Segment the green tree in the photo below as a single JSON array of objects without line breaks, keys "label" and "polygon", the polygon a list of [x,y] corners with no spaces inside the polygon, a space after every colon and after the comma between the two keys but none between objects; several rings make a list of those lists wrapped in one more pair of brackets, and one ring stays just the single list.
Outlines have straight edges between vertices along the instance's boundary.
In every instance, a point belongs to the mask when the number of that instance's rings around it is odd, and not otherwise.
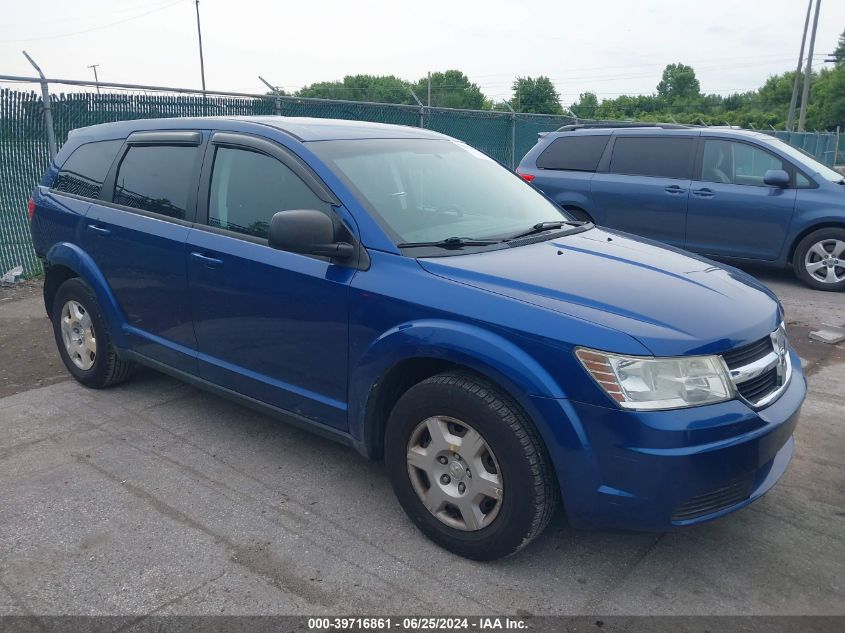
[{"label": "green tree", "polygon": [[533,77],[516,77],[512,85],[513,97],[510,101],[511,106],[514,110],[528,113],[551,114],[563,114],[563,109],[560,103],[560,96],[550,79],[545,76]]},{"label": "green tree", "polygon": [[[468,77],[461,71],[452,69],[444,72],[434,72],[431,76],[431,106],[467,109],[484,109],[487,99],[478,86],[470,81]],[[428,77],[423,77],[413,85],[413,89],[422,102],[426,103],[428,91]]]},{"label": "green tree", "polygon": [[577,116],[583,118],[595,118],[599,109],[599,102],[595,93],[589,91],[579,94],[579,100],[573,103],[570,108],[570,111]]},{"label": "green tree", "polygon": [[348,75],[340,81],[319,82],[303,88],[296,92],[296,96],[315,98],[406,104],[414,103],[409,91],[408,82],[394,76],[359,75]]},{"label": "green tree", "polygon": [[659,96],[669,103],[692,100],[701,96],[700,84],[692,67],[681,63],[667,65],[663,72],[662,79],[657,86],[657,92]]},{"label": "green tree", "polygon": [[836,68],[845,67],[845,31],[844,29],[839,38],[837,47],[834,51],[833,55],[836,62]]},{"label": "green tree", "polygon": [[822,69],[814,78],[807,111],[807,129],[818,129],[835,130],[838,125],[845,130],[845,63],[830,69]]}]

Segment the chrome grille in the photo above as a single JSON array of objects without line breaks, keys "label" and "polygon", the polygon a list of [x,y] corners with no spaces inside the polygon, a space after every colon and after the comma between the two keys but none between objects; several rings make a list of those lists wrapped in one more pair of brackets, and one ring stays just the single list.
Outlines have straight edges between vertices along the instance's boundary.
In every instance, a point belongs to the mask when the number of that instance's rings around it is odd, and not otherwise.
[{"label": "chrome grille", "polygon": [[792,369],[789,357],[785,328],[782,323],[779,328],[766,337],[748,345],[727,352],[722,355],[738,395],[749,404],[757,408],[761,408],[773,402],[782,393],[789,381]]}]

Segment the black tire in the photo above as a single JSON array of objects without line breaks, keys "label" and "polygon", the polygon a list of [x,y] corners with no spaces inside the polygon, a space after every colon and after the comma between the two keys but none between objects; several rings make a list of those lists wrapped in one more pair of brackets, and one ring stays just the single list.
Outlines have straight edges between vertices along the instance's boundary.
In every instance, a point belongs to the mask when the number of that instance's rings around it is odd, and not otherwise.
[{"label": "black tire", "polygon": [[[133,371],[135,364],[118,356],[111,341],[108,330],[92,289],[80,278],[71,278],[64,282],[57,291],[53,303],[51,315],[55,340],[61,357],[67,369],[78,382],[88,387],[103,388],[115,385],[127,380]],[[96,342],[96,351],[92,366],[86,370],[78,367],[70,357],[63,340],[61,323],[64,306],[69,301],[75,301],[80,304],[90,318]]]},{"label": "black tire", "polygon": [[576,219],[576,220],[593,222],[593,220],[589,213],[582,209],[578,207],[564,207],[566,211]]},{"label": "black tire", "polygon": [[[557,482],[544,446],[531,422],[514,401],[494,385],[472,374],[460,372],[447,372],[427,379],[411,388],[400,398],[390,415],[385,436],[385,460],[394,490],[405,512],[426,536],[442,547],[461,556],[477,560],[492,560],[515,553],[537,536],[548,524],[557,506],[559,494]],[[495,456],[500,473],[502,486],[501,505],[491,523],[474,531],[461,530],[447,525],[428,510],[414,489],[407,463],[407,451],[414,431],[421,422],[435,416],[447,416],[465,422],[480,434]]]},{"label": "black tire", "polygon": [[[835,240],[845,242],[845,228],[830,227],[817,230],[804,237],[796,247],[793,257],[793,266],[796,276],[805,284],[816,289],[828,291],[845,291],[845,279],[836,283],[827,283],[813,276],[806,268],[806,258],[811,248],[818,243],[827,241],[829,243]],[[833,267],[838,277],[845,275],[845,252],[837,258],[839,262]]]}]

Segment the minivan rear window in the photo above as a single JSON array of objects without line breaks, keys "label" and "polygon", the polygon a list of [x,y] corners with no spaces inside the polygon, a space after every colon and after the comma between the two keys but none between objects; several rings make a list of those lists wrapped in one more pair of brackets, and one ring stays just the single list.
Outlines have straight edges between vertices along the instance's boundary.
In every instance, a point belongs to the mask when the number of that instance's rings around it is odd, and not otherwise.
[{"label": "minivan rear window", "polygon": [[538,156],[536,163],[537,167],[542,169],[559,170],[584,171],[590,172],[595,171],[610,137],[606,135],[564,136],[555,140]]},{"label": "minivan rear window", "polygon": [[181,219],[185,218],[188,201],[189,188],[192,183],[192,176],[198,148],[194,146],[131,146],[122,160],[116,178],[113,201],[118,204]]},{"label": "minivan rear window", "polygon": [[104,181],[115,158],[124,140],[109,140],[83,144],[73,151],[60,170],[53,185],[53,190],[94,199],[98,198]]},{"label": "minivan rear window", "polygon": [[609,169],[610,173],[673,178],[689,178],[694,139],[690,137],[644,137],[618,136],[615,141]]}]

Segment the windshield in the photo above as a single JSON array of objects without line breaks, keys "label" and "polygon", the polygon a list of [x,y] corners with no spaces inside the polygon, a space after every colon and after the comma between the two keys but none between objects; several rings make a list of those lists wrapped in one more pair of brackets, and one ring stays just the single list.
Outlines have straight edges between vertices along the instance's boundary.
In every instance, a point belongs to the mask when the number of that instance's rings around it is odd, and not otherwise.
[{"label": "windshield", "polygon": [[833,182],[839,182],[843,180],[843,175],[825,165],[806,153],[778,139],[766,139],[766,142],[772,145],[795,160],[800,165],[806,169],[811,174],[817,173],[822,177]]},{"label": "windshield", "polygon": [[434,139],[363,139],[314,142],[309,147],[335,171],[369,208],[397,244],[440,241],[454,236],[477,240],[502,238],[529,229],[540,222],[561,222],[569,219],[562,210],[513,173],[482,153],[458,141]]}]

